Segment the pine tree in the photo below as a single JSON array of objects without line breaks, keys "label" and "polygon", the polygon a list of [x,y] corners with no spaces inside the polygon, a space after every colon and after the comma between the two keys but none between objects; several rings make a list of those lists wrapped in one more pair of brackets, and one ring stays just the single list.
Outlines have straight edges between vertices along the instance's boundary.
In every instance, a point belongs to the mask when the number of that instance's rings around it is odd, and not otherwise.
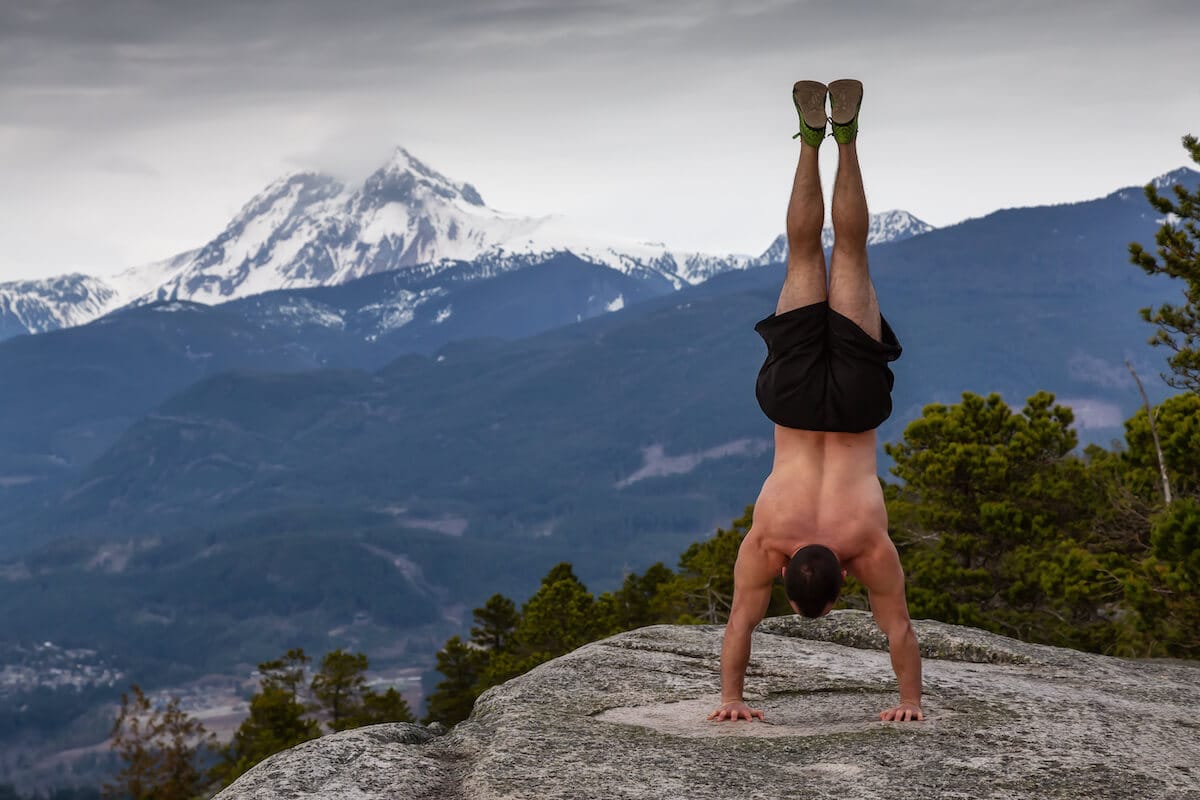
[{"label": "pine tree", "polygon": [[292,649],[279,659],[259,664],[260,690],[250,700],[249,716],[242,722],[231,741],[222,749],[220,762],[213,767],[211,775],[224,787],[268,756],[321,735],[319,723],[305,716],[308,709],[301,696],[306,666],[310,659],[301,649]]},{"label": "pine tree", "polygon": [[551,569],[543,579],[541,586],[522,608],[519,622],[513,633],[513,649],[518,657],[522,672],[552,658],[566,653],[584,644],[614,632],[615,621],[596,613],[596,600],[574,574],[572,566],[564,562]]},{"label": "pine tree", "polygon": [[[1157,346],[1165,346],[1174,352],[1167,360],[1172,374],[1163,374],[1164,380],[1173,387],[1200,394],[1200,191],[1189,191],[1182,185],[1172,186],[1174,199],[1159,193],[1152,183],[1145,187],[1146,196],[1152,207],[1168,216],[1155,235],[1158,257],[1146,252],[1140,243],[1129,244],[1130,260],[1150,275],[1163,275],[1184,280],[1183,294],[1186,301],[1182,305],[1164,304],[1156,308],[1141,308],[1142,319],[1159,327],[1150,343]],[[1193,162],[1200,165],[1200,143],[1195,136],[1183,136],[1183,144]]]},{"label": "pine tree", "polygon": [[328,725],[333,732],[356,726],[353,721],[361,715],[364,689],[366,684],[365,674],[369,664],[367,656],[362,653],[353,654],[337,649],[326,654],[322,660],[320,670],[313,678],[310,686],[313,694],[328,717]]},{"label": "pine tree", "polygon": [[158,765],[153,743],[153,726],[150,721],[153,711],[152,703],[137,684],[131,687],[132,697],[122,692],[120,709],[112,731],[112,747],[123,765],[113,784],[105,784],[104,789],[105,797],[135,800],[146,800],[151,797],[157,784]]},{"label": "pine tree", "polygon": [[967,392],[958,406],[931,405],[905,429],[902,443],[884,446],[895,462],[891,472],[905,482],[888,492],[889,518],[908,578],[907,596],[911,615],[993,630],[1024,638],[1095,649],[1111,645],[1113,634],[1103,612],[1119,598],[1119,582],[1105,576],[1092,524],[1102,496],[1083,461],[1071,453],[1076,443],[1071,409],[1055,404],[1053,395],[1039,391],[1017,414],[996,393],[985,398]]},{"label": "pine tree", "polygon": [[487,652],[465,642],[458,636],[452,636],[437,655],[437,669],[444,677],[427,700],[427,714],[424,722],[438,721],[448,726],[468,718],[475,700],[483,689],[478,687],[482,671],[487,662]]},{"label": "pine tree", "polygon": [[158,732],[164,745],[160,748],[162,762],[160,790],[155,793],[156,800],[190,800],[198,795],[208,782],[208,777],[200,768],[199,763],[203,749],[211,747],[215,741],[215,736],[206,736],[206,731],[202,724],[182,711],[179,698],[173,697],[163,710],[158,722]]},{"label": "pine tree", "polygon": [[161,711],[157,710],[137,684],[131,686],[132,696],[122,693],[120,710],[112,731],[112,747],[124,765],[116,777],[115,782],[104,786],[104,796],[134,800],[188,800],[202,793],[207,779],[198,766],[205,748],[212,747],[214,738],[207,734],[203,725],[180,709],[180,698],[172,698]]},{"label": "pine tree", "polygon": [[600,603],[611,602],[617,626],[622,630],[630,630],[650,625],[675,622],[685,609],[680,593],[674,590],[675,574],[659,561],[650,567],[642,574],[632,573],[626,576],[620,589],[610,595],[601,596]]},{"label": "pine tree", "polygon": [[1194,659],[1200,656],[1200,499],[1182,496],[1152,518],[1148,554],[1125,572],[1126,605],[1133,613],[1127,622],[1135,636],[1127,642],[1128,654],[1138,656],[1169,656]]},{"label": "pine tree", "polygon": [[[1168,398],[1153,409],[1158,431],[1164,462],[1173,492],[1181,496],[1200,496],[1200,396],[1188,393]],[[1120,455],[1129,478],[1133,478],[1138,489],[1145,497],[1161,500],[1159,486],[1159,466],[1146,410],[1142,409],[1125,423],[1126,449]]]},{"label": "pine tree", "polygon": [[359,709],[347,727],[352,727],[391,722],[402,722],[413,723],[415,719],[407,702],[395,688],[389,687],[386,692],[380,694],[368,689],[364,691]]},{"label": "pine tree", "polygon": [[305,654],[303,648],[294,648],[289,650],[278,659],[260,663],[257,667],[261,677],[261,684],[263,688],[280,688],[290,693],[295,700],[299,701],[301,688],[304,684],[307,665],[312,659]]},{"label": "pine tree", "polygon": [[471,630],[471,641],[480,648],[492,651],[502,651],[510,645],[512,635],[519,621],[520,616],[513,601],[502,594],[493,594],[482,607],[474,609],[475,626]]},{"label": "pine tree", "polygon": [[1200,396],[1188,393],[1169,398],[1154,409],[1165,466],[1175,498],[1167,507],[1157,486],[1159,469],[1145,408],[1126,421],[1126,449],[1108,457],[1104,463],[1109,472],[1109,507],[1131,506],[1133,513],[1111,514],[1108,525],[1119,525],[1119,536],[1113,538],[1122,545],[1122,561],[1113,571],[1123,577],[1124,609],[1119,653],[1134,656],[1169,656],[1194,658],[1200,655]]}]

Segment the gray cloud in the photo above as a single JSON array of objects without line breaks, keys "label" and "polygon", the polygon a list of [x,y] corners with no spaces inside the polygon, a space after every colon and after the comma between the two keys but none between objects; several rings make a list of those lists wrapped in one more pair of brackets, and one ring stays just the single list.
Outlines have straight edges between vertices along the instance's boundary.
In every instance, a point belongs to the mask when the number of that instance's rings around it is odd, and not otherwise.
[{"label": "gray cloud", "polygon": [[[19,200],[0,198],[0,229],[12,261],[0,263],[0,279],[88,266],[99,253],[110,269],[196,246],[254,191],[286,169],[310,166],[362,174],[396,143],[460,180],[469,180],[500,207],[529,213],[564,212],[612,230],[689,246],[760,251],[778,231],[792,148],[788,87],[795,78],[857,75],[868,83],[864,157],[873,204],[909,208],[939,224],[1007,205],[1077,199],[1147,179],[1182,162],[1178,139],[1194,121],[1200,89],[1174,77],[1200,71],[1194,40],[1200,6],[1191,2],[962,3],[955,0],[919,0],[909,3],[681,0],[675,2],[530,0],[343,0],[214,0],[198,3],[139,0],[25,0],[0,6],[0,183],[29,187]],[[72,229],[60,242],[96,242],[53,252],[46,245],[66,216]],[[1137,120],[1119,143],[1111,137],[1116,112]],[[1157,123],[1143,134],[1137,127],[1151,110]],[[149,195],[146,179],[157,172],[161,190]]]},{"label": "gray cloud", "polygon": [[1124,425],[1125,415],[1117,404],[1094,398],[1061,398],[1057,402],[1071,408],[1075,416],[1075,427],[1081,430],[1119,428]]},{"label": "gray cloud", "polygon": [[1067,364],[1067,374],[1073,379],[1106,388],[1134,388],[1134,382],[1125,364],[1120,362],[1110,362],[1104,359],[1081,352],[1077,352],[1070,357]]}]

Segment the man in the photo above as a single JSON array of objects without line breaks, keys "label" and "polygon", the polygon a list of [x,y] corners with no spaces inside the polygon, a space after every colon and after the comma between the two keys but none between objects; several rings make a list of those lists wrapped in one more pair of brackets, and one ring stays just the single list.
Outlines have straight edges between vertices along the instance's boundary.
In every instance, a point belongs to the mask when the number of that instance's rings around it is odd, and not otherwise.
[{"label": "man", "polygon": [[[922,720],[920,655],[906,606],[903,570],[888,533],[885,504],[877,475],[875,430],[890,414],[893,377],[887,363],[900,357],[901,347],[881,313],[868,271],[866,243],[869,219],[855,144],[863,85],[857,80],[838,80],[827,86],[814,81],[797,81],[792,94],[800,119],[801,152],[787,213],[788,255],[787,274],[775,313],[756,325],[769,351],[758,377],[756,394],[763,411],[775,424],[775,460],[755,505],[752,526],[740,546],[734,573],[735,590],[721,655],[722,703],[709,720],[763,719],[762,711],[748,707],[743,698],[743,682],[751,647],[751,634],[767,609],[775,576],[782,574],[791,606],[806,617],[819,617],[830,611],[847,572],[867,587],[875,620],[888,638],[892,665],[899,683],[900,703],[879,713],[887,721]],[[832,204],[835,237],[827,285],[821,234],[824,221],[824,204],[818,171],[818,149],[824,139],[827,120],[840,150]],[[824,111],[828,94],[831,116]]]}]

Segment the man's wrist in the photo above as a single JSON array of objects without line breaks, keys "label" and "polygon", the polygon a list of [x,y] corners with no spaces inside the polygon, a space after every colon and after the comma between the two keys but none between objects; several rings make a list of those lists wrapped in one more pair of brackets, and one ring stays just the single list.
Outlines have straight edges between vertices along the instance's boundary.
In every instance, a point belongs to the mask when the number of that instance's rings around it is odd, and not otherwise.
[{"label": "man's wrist", "polygon": [[738,696],[731,698],[722,698],[722,704],[726,704],[736,702],[745,702],[743,696]]}]

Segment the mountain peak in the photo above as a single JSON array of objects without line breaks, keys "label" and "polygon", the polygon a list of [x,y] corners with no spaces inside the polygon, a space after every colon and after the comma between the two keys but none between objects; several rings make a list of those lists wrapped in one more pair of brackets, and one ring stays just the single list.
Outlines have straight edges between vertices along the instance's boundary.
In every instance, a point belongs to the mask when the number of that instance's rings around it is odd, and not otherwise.
[{"label": "mountain peak", "polygon": [[386,195],[394,195],[396,199],[407,200],[416,186],[424,186],[437,195],[450,200],[460,198],[472,205],[483,206],[484,202],[476,189],[468,183],[458,183],[446,177],[415,157],[402,146],[397,146],[386,163],[368,177],[363,188],[365,195],[380,192]]},{"label": "mountain peak", "polygon": [[[934,227],[902,209],[892,209],[869,215],[868,246],[904,240],[931,231]],[[787,261],[787,237],[781,233],[761,255],[751,261],[755,264],[771,264]],[[826,249],[831,248],[834,242],[834,231],[831,223],[826,225],[822,231],[822,247]]]},{"label": "mountain peak", "polygon": [[1200,184],[1200,172],[1184,166],[1155,177],[1151,182],[1155,189],[1159,191],[1166,190],[1175,185],[1182,185],[1190,189]]},{"label": "mountain peak", "polygon": [[449,183],[447,179],[415,157],[402,146],[397,146],[386,163],[381,167],[381,171],[392,173],[410,172]]}]

